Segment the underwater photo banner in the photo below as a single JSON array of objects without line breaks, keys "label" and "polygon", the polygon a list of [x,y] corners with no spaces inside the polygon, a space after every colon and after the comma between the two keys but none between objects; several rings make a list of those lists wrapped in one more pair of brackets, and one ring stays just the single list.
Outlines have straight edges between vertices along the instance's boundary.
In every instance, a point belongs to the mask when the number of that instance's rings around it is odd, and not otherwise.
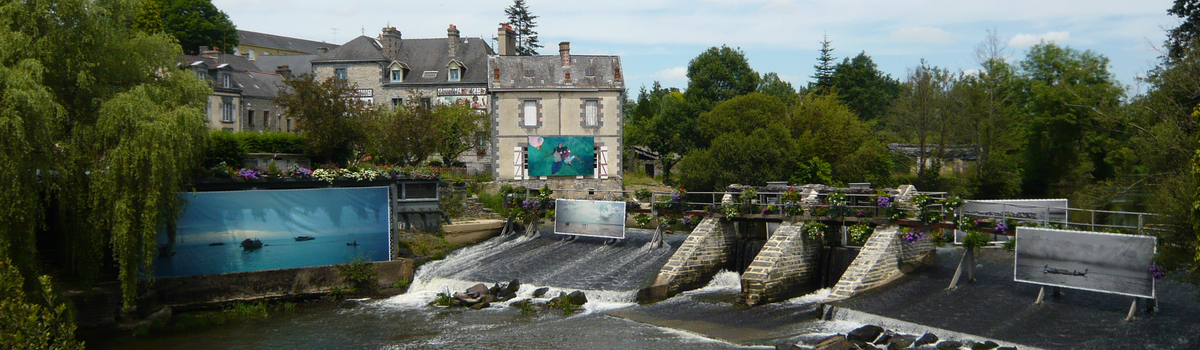
[{"label": "underwater photo banner", "polygon": [[595,146],[594,137],[586,136],[553,136],[547,137],[531,136],[527,148],[528,172],[530,176],[591,176],[595,174]]},{"label": "underwater photo banner", "polygon": [[157,238],[159,255],[154,262],[154,277],[162,278],[332,265],[361,261],[388,261],[391,257],[389,187],[359,187],[282,190],[260,190],[184,193],[179,196],[187,202],[178,221],[174,243],[170,240],[165,229],[161,229]]}]

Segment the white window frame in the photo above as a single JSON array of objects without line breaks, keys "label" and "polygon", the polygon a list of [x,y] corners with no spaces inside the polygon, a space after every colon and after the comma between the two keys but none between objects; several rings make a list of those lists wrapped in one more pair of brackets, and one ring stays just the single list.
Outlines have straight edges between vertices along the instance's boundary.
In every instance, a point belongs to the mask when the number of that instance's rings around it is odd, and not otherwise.
[{"label": "white window frame", "polygon": [[404,79],[404,70],[402,69],[392,69],[390,72],[390,78],[391,82],[402,82]]},{"label": "white window frame", "polygon": [[334,68],[334,77],[335,79],[344,80],[348,79],[348,72],[347,68]]},{"label": "white window frame", "polygon": [[222,112],[222,122],[229,123],[234,123],[234,111],[235,109],[233,103],[224,102],[226,103],[222,103],[221,114]]},{"label": "white window frame", "polygon": [[229,74],[223,74],[221,75],[222,83],[222,87],[225,88],[231,88],[231,79]]},{"label": "white window frame", "polygon": [[538,120],[537,116],[538,112],[538,101],[534,100],[523,100],[521,108],[522,125],[528,127],[534,127],[538,126]]},{"label": "white window frame", "polygon": [[448,77],[448,81],[455,82],[461,81],[461,71],[460,69],[456,67],[457,68],[451,68],[449,71]]},{"label": "white window frame", "polygon": [[585,125],[587,126],[594,127],[599,125],[599,100],[585,100],[584,103]]}]

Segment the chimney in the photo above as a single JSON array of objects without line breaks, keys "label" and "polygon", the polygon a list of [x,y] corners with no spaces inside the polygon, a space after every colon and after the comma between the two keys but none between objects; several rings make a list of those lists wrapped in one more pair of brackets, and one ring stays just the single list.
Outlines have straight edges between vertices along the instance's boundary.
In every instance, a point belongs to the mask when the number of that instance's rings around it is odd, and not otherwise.
[{"label": "chimney", "polygon": [[500,56],[511,56],[516,54],[516,35],[514,30],[507,24],[502,23],[498,30],[498,34],[497,51]]},{"label": "chimney", "polygon": [[455,25],[451,24],[447,30],[448,44],[448,57],[452,59],[456,57],[460,40],[460,34],[459,30],[457,30]]},{"label": "chimney", "polygon": [[201,46],[200,45],[199,50],[200,48],[199,55],[216,57],[220,55],[221,52],[220,52],[218,48],[205,46]]},{"label": "chimney", "polygon": [[317,50],[317,54],[319,55],[328,53],[328,48],[326,47],[318,47]]},{"label": "chimney", "polygon": [[275,72],[280,75],[286,79],[290,79],[292,76],[292,72],[289,67],[288,65],[279,65],[276,70]]},{"label": "chimney", "polygon": [[400,49],[402,37],[401,32],[394,27],[384,27],[380,39],[380,43],[382,47],[385,57],[391,60],[396,60],[398,56]]},{"label": "chimney", "polygon": [[570,66],[571,57],[570,56],[570,44],[567,40],[559,43],[559,50],[561,61],[562,66],[565,67]]},{"label": "chimney", "polygon": [[197,55],[203,54],[205,52],[209,50],[208,46],[202,45],[200,46],[198,46]]}]

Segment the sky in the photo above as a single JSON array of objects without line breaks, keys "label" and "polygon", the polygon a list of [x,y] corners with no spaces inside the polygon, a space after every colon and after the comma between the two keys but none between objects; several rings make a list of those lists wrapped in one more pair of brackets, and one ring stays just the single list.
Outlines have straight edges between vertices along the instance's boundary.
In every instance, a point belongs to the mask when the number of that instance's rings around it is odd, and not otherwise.
[{"label": "sky", "polygon": [[[798,88],[809,83],[823,37],[827,37],[838,60],[864,52],[886,73],[900,80],[924,58],[929,64],[956,71],[976,70],[975,49],[993,29],[1007,45],[1011,60],[1021,60],[1030,46],[1046,40],[1081,50],[1091,50],[1110,58],[1110,72],[1134,94],[1145,90],[1135,79],[1157,64],[1166,30],[1182,22],[1166,12],[1172,0],[1121,1],[1111,0],[910,1],[878,0],[824,1],[772,0],[612,0],[606,1],[526,0],[531,13],[538,16],[536,31],[543,46],[541,54],[556,54],[559,41],[570,41],[573,54],[620,54],[631,96],[641,87],[660,80],[664,86],[686,87],[687,62],[709,47],[725,45],[743,50],[753,69],[761,73],[775,72]],[[386,1],[370,0],[348,1],[213,0],[240,29],[341,44],[363,34],[376,37],[384,26],[396,26],[406,38],[445,37],[448,25],[455,24],[463,36],[493,38],[499,23],[507,21],[504,10],[512,1]]]}]

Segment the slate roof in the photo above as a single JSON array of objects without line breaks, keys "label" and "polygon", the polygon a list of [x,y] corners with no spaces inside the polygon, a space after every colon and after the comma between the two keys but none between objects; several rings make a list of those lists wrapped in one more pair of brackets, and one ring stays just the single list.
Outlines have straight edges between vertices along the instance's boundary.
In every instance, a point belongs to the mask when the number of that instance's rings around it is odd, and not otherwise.
[{"label": "slate roof", "polygon": [[[571,55],[569,67],[562,66],[560,55],[540,55],[536,56],[489,56],[489,72],[499,67],[500,79],[489,79],[489,89],[510,89],[624,89],[624,73],[617,79],[616,74],[621,67],[619,55]],[[566,80],[566,72],[570,72],[571,80]],[[589,68],[593,74],[587,75]]]},{"label": "slate roof", "polygon": [[[487,82],[487,57],[495,52],[483,39],[470,37],[459,39],[454,59],[462,63],[466,68],[459,82],[451,82],[447,81],[451,59],[449,55],[449,38],[401,39],[399,54],[394,61],[402,63],[411,69],[403,83],[386,83],[390,86],[400,85],[472,83],[483,84]],[[386,57],[379,40],[365,36],[360,36],[325,54],[319,55],[312,61],[313,65],[359,62],[382,62],[386,68],[393,61]],[[431,78],[423,78],[424,71],[438,71],[437,75]]]},{"label": "slate roof", "polygon": [[244,30],[238,30],[238,38],[240,44],[250,45],[262,47],[274,48],[311,54],[316,54],[319,47],[325,47],[331,50],[340,46],[340,45],[309,40],[281,36]]},{"label": "slate roof", "polygon": [[288,65],[293,75],[300,75],[312,72],[312,65],[311,61],[318,55],[258,55],[254,63],[261,71],[268,72],[275,72],[277,67],[281,65]]},{"label": "slate roof", "polygon": [[[246,97],[274,99],[283,85],[283,77],[272,72],[263,72],[253,63],[243,56],[230,54],[220,54],[215,56],[203,55],[198,56],[186,55],[181,58],[181,67],[194,69],[198,66],[203,67],[208,75],[210,82],[214,89],[239,92]],[[224,71],[231,76],[231,81],[234,85],[231,89],[220,88],[215,71]]]}]

